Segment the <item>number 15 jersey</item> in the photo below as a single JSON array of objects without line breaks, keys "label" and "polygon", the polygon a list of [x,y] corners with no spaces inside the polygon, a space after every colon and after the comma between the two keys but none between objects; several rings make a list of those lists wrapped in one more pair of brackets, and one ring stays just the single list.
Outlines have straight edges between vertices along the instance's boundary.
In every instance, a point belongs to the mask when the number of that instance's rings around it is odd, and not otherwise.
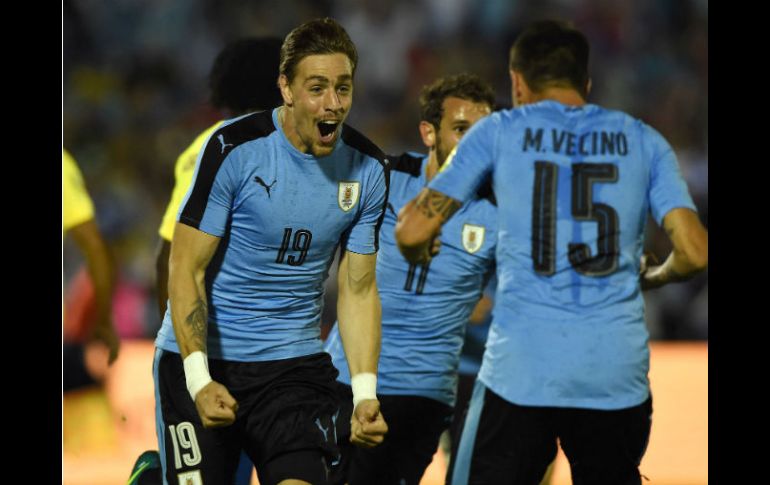
[{"label": "number 15 jersey", "polygon": [[[323,302],[323,286],[337,247],[365,255],[378,251],[379,228],[386,208],[389,173],[385,157],[375,145],[345,124],[332,154],[321,158],[300,152],[290,143],[279,124],[276,110],[242,116],[226,122],[210,136],[199,156],[193,180],[176,220],[222,239],[206,271],[206,287],[208,299],[208,357],[247,362],[292,358],[324,351],[320,337],[320,319]],[[165,350],[179,352],[168,308],[155,344]]]},{"label": "number 15 jersey", "polygon": [[491,174],[498,202],[497,289],[494,315],[479,377],[486,386],[506,400],[519,405],[617,409],[638,405],[647,399],[649,357],[643,303],[638,277],[644,230],[649,210],[658,224],[674,207],[695,209],[671,147],[657,131],[626,114],[589,104],[577,108],[553,101],[542,101],[525,107],[497,112],[476,123],[460,142],[451,165],[428,186],[457,200],[468,201],[479,182]]}]

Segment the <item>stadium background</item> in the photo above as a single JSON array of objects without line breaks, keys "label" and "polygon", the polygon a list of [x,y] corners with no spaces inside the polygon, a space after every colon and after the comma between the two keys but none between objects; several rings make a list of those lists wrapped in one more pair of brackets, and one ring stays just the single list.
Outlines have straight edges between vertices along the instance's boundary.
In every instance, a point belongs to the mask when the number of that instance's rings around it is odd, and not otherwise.
[{"label": "stadium background", "polygon": [[[220,115],[207,104],[207,73],[216,54],[227,42],[246,35],[284,35],[304,21],[319,16],[333,16],[345,26],[360,51],[353,108],[348,121],[389,153],[423,149],[417,133],[419,88],[439,76],[469,70],[493,84],[500,107],[510,106],[510,84],[506,67],[508,47],[527,22],[547,16],[572,20],[591,41],[592,102],[631,113],[657,128],[672,143],[704,223],[708,224],[708,0],[549,0],[533,2],[506,0],[430,0],[410,1],[354,0],[296,1],[136,0],[64,0],[63,9],[63,142],[79,163],[95,204],[97,220],[119,264],[119,282],[115,296],[114,320],[125,343],[122,354],[106,385],[107,393],[89,389],[64,398],[64,483],[71,485],[124,483],[136,454],[153,446],[151,407],[146,413],[143,393],[152,387],[147,349],[160,324],[154,296],[154,261],[158,227],[173,186],[173,165],[180,152]],[[707,482],[707,408],[708,274],[704,274],[685,284],[671,285],[646,295],[648,326],[653,340],[652,377],[656,408],[651,446],[643,465],[665,473],[646,473],[653,484],[698,484]],[[75,321],[89,295],[82,273],[82,258],[70,240],[64,242],[63,265],[68,321]],[[648,227],[647,247],[662,257],[671,249],[663,231]],[[324,323],[334,322],[334,303],[325,305]],[[335,288],[330,285],[326,301],[335,302]],[[557,479],[569,479],[557,469]]]}]

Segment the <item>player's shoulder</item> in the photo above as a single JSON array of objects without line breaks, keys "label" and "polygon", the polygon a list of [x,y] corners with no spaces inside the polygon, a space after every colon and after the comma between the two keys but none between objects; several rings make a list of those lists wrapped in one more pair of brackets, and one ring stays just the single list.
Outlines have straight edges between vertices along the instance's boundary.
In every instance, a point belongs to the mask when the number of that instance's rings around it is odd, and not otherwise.
[{"label": "player's shoulder", "polygon": [[619,126],[625,131],[629,132],[635,130],[645,131],[650,129],[651,127],[638,118],[624,111],[608,108],[594,104],[585,104],[584,108],[590,116],[601,117],[606,121],[614,125]]},{"label": "player's shoulder", "polygon": [[264,138],[277,131],[270,110],[251,113],[224,121],[210,133],[201,149],[202,153],[202,165],[219,167],[227,159],[234,160],[229,155],[243,146],[248,146],[250,142]]},{"label": "player's shoulder", "polygon": [[215,143],[219,143],[222,152],[229,150],[250,141],[268,136],[276,130],[271,110],[265,110],[251,113],[223,121],[219,127],[214,130],[209,139],[209,144]]},{"label": "player's shoulder", "polygon": [[601,108],[606,115],[615,121],[615,124],[621,126],[621,130],[627,135],[638,137],[639,141],[638,144],[645,150],[654,153],[665,152],[671,150],[669,143],[659,131],[641,119],[623,111]]},{"label": "player's shoulder", "polygon": [[411,177],[420,177],[425,155],[415,152],[405,152],[398,155],[387,155],[392,173],[393,176],[397,173],[405,174]]},{"label": "player's shoulder", "polygon": [[646,141],[655,146],[661,146],[668,147],[669,145],[664,136],[655,128],[640,119],[632,118],[634,123],[634,127],[638,129],[640,136]]},{"label": "player's shoulder", "polygon": [[354,151],[362,155],[364,159],[373,165],[379,165],[385,172],[390,172],[390,163],[386,155],[374,142],[357,130],[347,124],[343,124],[341,134],[341,138],[344,143]]}]

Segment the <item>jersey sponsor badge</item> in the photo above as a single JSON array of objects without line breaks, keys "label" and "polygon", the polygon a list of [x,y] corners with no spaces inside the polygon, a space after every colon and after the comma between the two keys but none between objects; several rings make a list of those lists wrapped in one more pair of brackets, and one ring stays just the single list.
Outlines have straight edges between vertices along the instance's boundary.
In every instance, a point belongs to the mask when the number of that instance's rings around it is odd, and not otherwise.
[{"label": "jersey sponsor badge", "polygon": [[472,224],[464,224],[462,231],[462,240],[463,246],[468,252],[472,254],[478,251],[481,247],[483,245],[485,233],[485,227]]},{"label": "jersey sponsor badge", "polygon": [[360,182],[340,182],[338,190],[338,204],[341,209],[346,212],[356,205],[359,197],[360,187]]}]

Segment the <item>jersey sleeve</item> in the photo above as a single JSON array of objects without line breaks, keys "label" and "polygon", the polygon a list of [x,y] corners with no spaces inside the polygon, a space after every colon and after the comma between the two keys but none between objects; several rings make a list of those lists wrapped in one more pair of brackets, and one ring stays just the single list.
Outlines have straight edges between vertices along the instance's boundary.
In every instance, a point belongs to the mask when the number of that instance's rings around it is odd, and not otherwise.
[{"label": "jersey sleeve", "polygon": [[62,162],[63,224],[63,230],[66,231],[82,223],[94,218],[94,209],[92,201],[87,192],[82,175],[75,161],[67,151],[63,149]]},{"label": "jersey sleeve", "polygon": [[686,208],[697,211],[681,172],[675,153],[663,136],[651,127],[644,125],[652,159],[650,170],[650,182],[648,192],[649,207],[656,222],[661,225],[666,214],[676,208]]},{"label": "jersey sleeve", "polygon": [[387,161],[374,163],[375,167],[370,173],[366,193],[362,195],[363,206],[359,215],[345,236],[343,246],[346,250],[361,254],[373,254],[379,250],[379,232],[385,213],[387,203],[390,180],[390,169]]},{"label": "jersey sleeve", "polygon": [[177,220],[182,223],[214,236],[220,237],[224,236],[227,224],[240,183],[240,165],[238,155],[239,151],[235,148],[226,155],[221,154],[218,146],[209,140],[201,154],[187,194],[182,203]]},{"label": "jersey sleeve", "polygon": [[210,136],[222,122],[218,122],[199,135],[193,142],[177,159],[175,166],[175,184],[170,201],[164,214],[161,225],[158,232],[161,237],[167,241],[171,241],[173,236],[173,232],[181,204],[189,188],[195,169],[197,159],[200,151]]},{"label": "jersey sleeve", "polygon": [[474,125],[461,140],[442,168],[441,172],[429,183],[428,188],[440,192],[461,202],[465,202],[474,197],[478,188],[493,169],[494,158],[499,122],[499,116],[494,114],[484,118]]}]

